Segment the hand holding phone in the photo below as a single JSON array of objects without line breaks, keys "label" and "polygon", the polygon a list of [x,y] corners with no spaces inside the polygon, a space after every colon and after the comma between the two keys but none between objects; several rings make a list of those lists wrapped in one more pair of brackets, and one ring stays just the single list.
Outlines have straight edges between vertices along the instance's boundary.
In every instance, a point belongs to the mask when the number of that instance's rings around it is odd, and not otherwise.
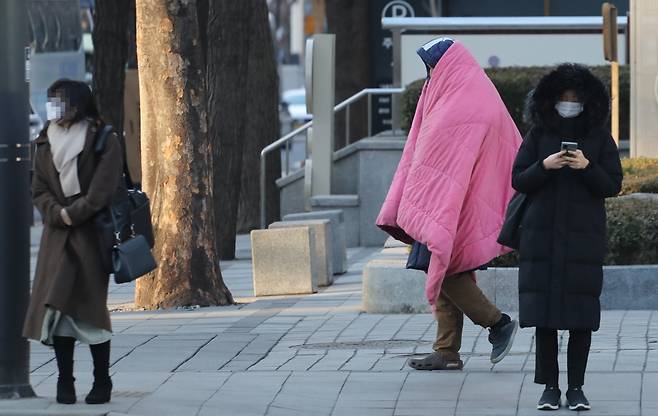
[{"label": "hand holding phone", "polygon": [[578,149],[578,144],[577,142],[569,141],[562,141],[561,146],[561,150],[566,152],[565,156],[569,157],[573,157]]},{"label": "hand holding phone", "polygon": [[550,155],[542,162],[544,169],[549,170],[558,170],[568,165],[567,159],[563,157],[565,154],[564,150]]},{"label": "hand holding phone", "polygon": [[569,167],[576,170],[581,170],[587,168],[590,162],[584,155],[582,151],[578,149],[578,143],[574,142],[566,141],[561,142],[561,148],[564,153],[563,158],[566,162]]}]

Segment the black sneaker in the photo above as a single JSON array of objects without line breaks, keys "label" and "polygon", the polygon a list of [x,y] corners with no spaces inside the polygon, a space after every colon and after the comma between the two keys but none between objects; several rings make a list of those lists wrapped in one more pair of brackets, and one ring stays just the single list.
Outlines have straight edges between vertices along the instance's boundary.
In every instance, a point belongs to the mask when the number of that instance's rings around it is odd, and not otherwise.
[{"label": "black sneaker", "polygon": [[558,410],[561,406],[561,391],[556,387],[546,387],[538,403],[537,408],[539,410]]},{"label": "black sneaker", "polygon": [[492,344],[492,352],[490,357],[490,361],[495,364],[501,361],[509,352],[512,346],[515,335],[517,331],[518,325],[517,320],[511,320],[508,315],[503,314],[502,321],[506,320],[508,322],[500,325],[498,324],[490,329],[490,333],[488,338],[490,343]]},{"label": "black sneaker", "polygon": [[591,407],[581,388],[569,388],[566,394],[568,405],[570,410],[577,411],[590,410]]}]

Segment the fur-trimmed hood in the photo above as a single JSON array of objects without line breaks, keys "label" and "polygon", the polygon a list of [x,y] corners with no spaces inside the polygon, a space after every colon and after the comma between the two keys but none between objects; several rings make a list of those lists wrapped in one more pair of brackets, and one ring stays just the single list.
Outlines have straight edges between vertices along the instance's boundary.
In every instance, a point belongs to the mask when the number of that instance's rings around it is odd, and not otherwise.
[{"label": "fur-trimmed hood", "polygon": [[608,120],[610,105],[610,99],[606,88],[601,80],[594,75],[585,66],[571,63],[566,63],[560,65],[542,78],[534,90],[529,93],[526,103],[525,116],[532,125],[540,127],[553,127],[562,120],[554,107],[560,96],[565,90],[574,90],[585,105],[581,117],[585,117],[589,129],[605,126]]}]

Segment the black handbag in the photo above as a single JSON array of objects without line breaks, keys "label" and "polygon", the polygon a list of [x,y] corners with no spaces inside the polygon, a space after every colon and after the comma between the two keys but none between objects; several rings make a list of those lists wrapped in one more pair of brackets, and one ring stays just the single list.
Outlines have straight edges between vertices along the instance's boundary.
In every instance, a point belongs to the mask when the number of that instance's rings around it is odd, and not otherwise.
[{"label": "black handbag", "polygon": [[146,239],[143,235],[135,235],[135,236],[116,245],[113,250],[113,266],[115,283],[119,284],[131,282],[144,275],[156,269],[157,265]]},{"label": "black handbag", "polygon": [[124,240],[122,233],[126,230],[121,228],[125,223],[125,221],[120,224],[120,219],[115,213],[114,206],[108,209],[109,214],[114,227],[114,244],[112,250],[112,271],[116,283],[118,284],[131,282],[144,275],[156,269],[157,265],[145,236],[136,234],[134,224],[128,220],[128,230],[130,230],[130,236]]},{"label": "black handbag", "polygon": [[497,242],[502,245],[513,249],[518,250],[520,246],[521,230],[521,223],[529,200],[527,195],[522,193],[516,192],[510,201],[506,211],[505,220],[498,238]]},{"label": "black handbag", "polygon": [[[154,236],[150,212],[150,201],[146,194],[134,186],[128,170],[124,150],[123,178],[116,193],[117,197],[111,205],[97,214],[94,220],[99,236],[102,262],[107,273],[115,273],[116,281],[116,268],[114,259],[117,247],[124,244],[129,239],[133,239],[137,236],[142,236],[146,242],[151,257],[150,250],[154,245]],[[105,125],[98,133],[95,142],[94,151],[99,156],[104,151],[107,139],[112,130],[112,125]]]},{"label": "black handbag", "polygon": [[426,245],[418,242],[414,241],[407,261],[406,268],[409,269],[419,270],[427,272],[429,268],[431,253]]}]

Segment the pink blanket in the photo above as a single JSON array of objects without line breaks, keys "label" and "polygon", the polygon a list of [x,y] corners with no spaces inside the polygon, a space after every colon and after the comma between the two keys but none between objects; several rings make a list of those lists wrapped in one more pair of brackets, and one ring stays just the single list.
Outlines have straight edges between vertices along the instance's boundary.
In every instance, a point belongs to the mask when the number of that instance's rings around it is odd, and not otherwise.
[{"label": "pink blanket", "polygon": [[513,194],[511,183],[511,170],[521,139],[519,132],[494,86],[469,52],[461,43],[455,42],[437,64],[430,79],[424,86],[402,156],[390,189],[377,220],[376,224],[398,240],[409,243],[415,240],[427,245],[432,254],[426,287],[427,300],[433,305],[439,293],[444,277],[476,268],[509,251],[496,242],[504,219],[506,207]]}]

